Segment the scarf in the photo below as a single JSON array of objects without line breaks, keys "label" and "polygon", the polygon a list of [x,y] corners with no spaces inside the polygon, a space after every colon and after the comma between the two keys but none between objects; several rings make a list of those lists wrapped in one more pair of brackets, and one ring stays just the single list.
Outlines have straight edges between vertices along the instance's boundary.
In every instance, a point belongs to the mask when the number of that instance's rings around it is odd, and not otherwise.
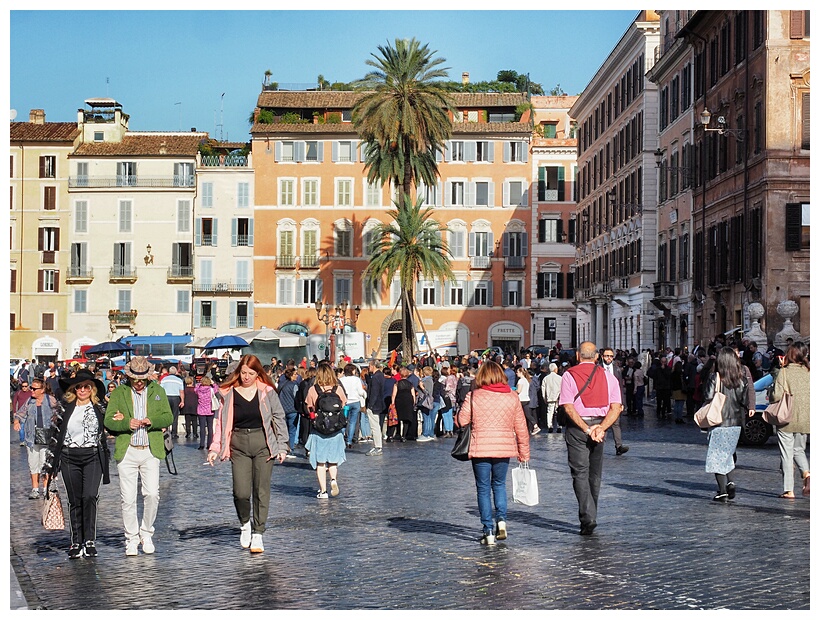
[{"label": "scarf", "polygon": [[512,391],[508,383],[496,383],[494,384],[486,385],[481,388],[492,392],[503,393],[508,393]]},{"label": "scarf", "polygon": [[[606,376],[606,371],[601,368],[595,375],[581,396],[581,400],[584,406],[588,408],[603,408],[609,406],[609,391]],[[582,363],[568,369],[576,383],[578,391],[582,388],[587,381],[591,372],[595,369],[596,365],[592,363]]]}]

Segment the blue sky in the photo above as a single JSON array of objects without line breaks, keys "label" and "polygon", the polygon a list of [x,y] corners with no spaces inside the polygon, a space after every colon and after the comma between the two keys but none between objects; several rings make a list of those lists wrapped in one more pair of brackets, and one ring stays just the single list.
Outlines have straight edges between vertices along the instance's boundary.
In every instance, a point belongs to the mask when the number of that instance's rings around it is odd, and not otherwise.
[{"label": "blue sky", "polygon": [[17,120],[27,120],[30,108],[45,108],[47,121],[76,121],[76,112],[87,98],[108,96],[119,101],[130,116],[130,129],[152,131],[197,128],[219,138],[221,118],[223,139],[234,141],[249,140],[247,119],[255,105],[266,69],[282,87],[302,88],[315,84],[319,73],[330,81],[349,82],[367,73],[366,59],[382,45],[397,38],[416,37],[445,59],[451,79],[459,80],[463,71],[469,72],[471,81],[493,80],[502,68],[528,74],[547,91],[558,84],[570,95],[582,91],[639,11],[385,11],[363,10],[333,11],[10,11],[10,107],[17,110]]}]

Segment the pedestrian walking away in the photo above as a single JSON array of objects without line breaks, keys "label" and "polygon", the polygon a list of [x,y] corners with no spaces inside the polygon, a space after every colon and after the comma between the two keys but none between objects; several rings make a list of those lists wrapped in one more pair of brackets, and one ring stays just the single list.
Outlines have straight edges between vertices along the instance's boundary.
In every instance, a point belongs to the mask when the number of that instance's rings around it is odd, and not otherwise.
[{"label": "pedestrian walking away", "polygon": [[240,525],[240,546],[255,554],[264,552],[263,536],[270,507],[271,481],[274,462],[283,463],[288,451],[288,433],[284,410],[272,382],[256,356],[248,354],[241,357],[236,369],[220,386],[221,403],[213,441],[209,448],[207,460],[212,467],[216,461],[231,461],[234,504]]},{"label": "pedestrian walking away", "polygon": [[[153,367],[144,356],[134,356],[125,366],[124,371],[129,383],[118,386],[111,395],[103,424],[116,437],[114,456],[118,469],[127,556],[137,556],[140,543],[145,554],[153,554],[155,550],[153,539],[155,521],[159,503],[159,483],[160,461],[166,457],[162,430],[173,423],[173,415],[164,390],[156,381],[149,379],[153,372]],[[137,509],[137,484],[140,478],[143,501],[143,518],[138,522]]]},{"label": "pedestrian walking away", "polygon": [[[319,485],[317,499],[328,499],[327,486],[327,476],[330,475],[331,496],[337,496],[340,492],[338,482],[338,466],[345,462],[345,449],[344,426],[328,434],[320,433],[312,422],[311,429],[306,446],[311,466],[315,469]],[[347,396],[342,385],[338,382],[334,371],[328,362],[320,362],[313,387],[307,392],[306,403],[310,421],[315,420],[317,416],[331,412],[324,408],[325,397],[329,402],[333,393],[339,400],[339,405],[344,406]],[[319,401],[321,395],[323,401]]]},{"label": "pedestrian walking away", "polygon": [[70,559],[97,556],[96,540],[97,516],[100,484],[110,484],[109,468],[110,452],[107,444],[104,423],[105,410],[101,402],[105,389],[104,384],[89,371],[81,368],[74,377],[59,380],[64,393],[65,406],[62,416],[57,416],[52,429],[53,438],[50,444],[50,454],[47,461],[46,471],[49,478],[55,480],[60,472],[66,488],[70,526],[70,544],[68,555]]},{"label": "pedestrian walking away", "polygon": [[596,372],[600,368],[597,364],[598,352],[594,343],[585,340],[576,351],[578,364],[570,368],[563,374],[559,403],[565,407],[568,423],[565,435],[568,461],[573,481],[573,487],[579,507],[580,535],[591,535],[597,526],[598,499],[602,477],[603,451],[606,432],[622,412],[620,387],[614,375],[607,372]]},{"label": "pedestrian walking away", "polygon": [[[619,387],[623,396],[624,392],[621,370],[615,362],[615,354],[613,348],[604,348],[602,356],[602,368],[607,372],[615,376],[618,381]],[[616,456],[624,455],[630,448],[623,444],[620,422],[620,416],[618,416],[613,423],[611,427],[616,450]]]},{"label": "pedestrian walking away", "polygon": [[789,423],[777,429],[777,436],[781,459],[781,469],[783,476],[783,492],[780,497],[786,499],[794,499],[794,465],[796,464],[802,479],[802,496],[810,496],[810,478],[809,463],[806,452],[810,430],[810,370],[807,346],[801,342],[796,342],[789,347],[785,355],[784,365],[778,374],[774,384],[773,402],[779,402],[787,392],[792,395],[792,417]]},{"label": "pedestrian walking away", "polygon": [[525,416],[517,393],[512,391],[504,371],[498,363],[488,360],[481,365],[475,377],[474,388],[464,402],[457,419],[459,428],[471,423],[471,435],[468,455],[471,461],[476,486],[477,500],[482,528],[481,544],[492,545],[507,538],[507,501],[506,478],[510,457],[517,457],[519,462],[528,463],[530,455],[529,433]]}]

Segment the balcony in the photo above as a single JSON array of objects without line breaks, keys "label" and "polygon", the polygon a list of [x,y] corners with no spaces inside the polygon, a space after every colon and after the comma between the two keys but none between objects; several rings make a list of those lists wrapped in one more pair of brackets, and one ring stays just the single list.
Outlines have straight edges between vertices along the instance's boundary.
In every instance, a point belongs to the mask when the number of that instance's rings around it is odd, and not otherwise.
[{"label": "balcony", "polygon": [[593,283],[590,290],[589,297],[600,301],[609,301],[611,296],[610,285],[610,281],[605,282],[597,282]]},{"label": "balcony", "polygon": [[470,267],[474,269],[490,269],[491,265],[491,257],[487,256],[471,256],[470,259]]},{"label": "balcony", "polygon": [[189,283],[193,282],[194,275],[193,270],[193,266],[172,265],[172,266],[168,268],[167,277],[167,283]]},{"label": "balcony", "polygon": [[133,333],[138,312],[134,309],[127,311],[113,310],[109,310],[108,315],[110,327],[112,333],[119,329],[126,328]]},{"label": "balcony", "polygon": [[279,269],[291,269],[295,268],[296,264],[296,256],[288,254],[288,255],[277,255],[276,267]]},{"label": "balcony", "polygon": [[616,293],[623,293],[628,292],[629,288],[629,277],[622,277],[620,278],[615,278],[610,281],[610,288],[611,292]]},{"label": "balcony", "polygon": [[656,282],[654,285],[654,296],[653,300],[662,301],[672,301],[676,299],[676,283],[660,282]]},{"label": "balcony", "polygon": [[201,167],[248,167],[248,157],[240,155],[210,155],[201,157]]},{"label": "balcony", "polygon": [[93,279],[93,269],[86,266],[71,266],[67,272],[66,277],[66,284],[75,284],[90,283]]},{"label": "balcony", "polygon": [[300,257],[300,265],[302,269],[319,269],[320,257],[315,255],[304,255]]},{"label": "balcony", "polygon": [[109,282],[114,283],[134,283],[137,279],[136,269],[130,266],[123,266],[119,265],[111,268],[109,274]]},{"label": "balcony", "polygon": [[508,256],[504,258],[504,263],[505,269],[516,270],[525,269],[526,265],[526,261],[527,257],[521,256]]},{"label": "balcony", "polygon": [[231,293],[249,293],[253,291],[253,282],[243,282],[221,281],[217,282],[209,281],[194,281],[192,287],[193,293],[206,293],[210,294]]},{"label": "balcony", "polygon": [[85,176],[69,177],[69,188],[90,188],[94,189],[101,188],[133,187],[138,188],[195,188],[194,175],[172,175],[164,177],[147,177],[132,175],[119,175],[112,177],[99,177]]}]

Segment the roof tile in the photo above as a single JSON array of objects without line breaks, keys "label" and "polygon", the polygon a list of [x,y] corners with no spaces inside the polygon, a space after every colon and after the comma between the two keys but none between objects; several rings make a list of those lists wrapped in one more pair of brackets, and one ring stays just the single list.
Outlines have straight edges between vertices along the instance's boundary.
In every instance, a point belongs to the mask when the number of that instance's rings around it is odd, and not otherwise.
[{"label": "roof tile", "polygon": [[[161,155],[174,156],[195,156],[197,152],[200,141],[208,137],[207,133],[199,132],[197,133],[177,134],[161,133],[151,134],[147,133],[125,134],[121,142],[100,142],[84,143],[77,148],[75,155],[82,156],[116,156],[120,155],[141,156],[157,156]],[[160,151],[164,149],[164,154]]]},{"label": "roof tile", "polygon": [[30,142],[37,142],[50,141],[48,142],[73,141],[79,134],[79,130],[76,122],[48,122],[44,123],[18,122],[12,122],[10,125],[10,142],[17,142],[25,141]]}]

